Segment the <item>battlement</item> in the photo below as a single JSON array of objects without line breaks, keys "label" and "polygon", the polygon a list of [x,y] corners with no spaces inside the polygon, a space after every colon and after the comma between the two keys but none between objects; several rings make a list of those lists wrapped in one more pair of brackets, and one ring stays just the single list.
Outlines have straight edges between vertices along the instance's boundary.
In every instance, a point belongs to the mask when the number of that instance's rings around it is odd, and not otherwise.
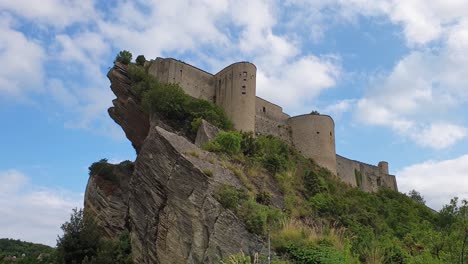
[{"label": "battlement", "polygon": [[283,112],[282,107],[256,96],[256,77],[257,69],[255,65],[249,62],[237,62],[230,65],[215,74],[210,73],[186,63],[172,58],[157,58],[149,62],[148,73],[157,78],[162,83],[177,83],[190,96],[207,100],[219,105],[233,121],[235,129],[242,131],[248,131],[253,132],[257,135],[274,135],[286,141],[306,157],[312,159],[318,164],[328,169],[346,183],[359,188],[365,191],[372,192],[384,187],[397,190],[397,186],[395,176],[389,174],[388,163],[384,161],[379,162],[378,166],[371,165],[345,158],[336,154],[335,141],[334,121],[329,115],[307,114],[292,117]]}]

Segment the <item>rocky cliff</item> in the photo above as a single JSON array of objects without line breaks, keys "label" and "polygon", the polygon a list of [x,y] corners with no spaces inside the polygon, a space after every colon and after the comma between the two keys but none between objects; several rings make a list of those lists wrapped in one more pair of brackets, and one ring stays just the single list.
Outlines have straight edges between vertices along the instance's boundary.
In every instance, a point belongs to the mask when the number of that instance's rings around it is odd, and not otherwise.
[{"label": "rocky cliff", "polygon": [[224,184],[239,186],[242,185],[231,170],[226,169],[225,163],[215,155],[204,151],[184,137],[176,134],[164,121],[155,116],[150,117],[142,111],[139,99],[130,88],[131,83],[127,76],[126,66],[117,63],[108,74],[112,90],[117,97],[113,102],[114,106],[109,109],[109,114],[121,127],[137,152],[137,157],[131,170],[116,164],[113,170],[117,177],[112,181],[105,179],[100,175],[91,175],[87,186],[85,198],[85,213],[94,215],[97,222],[108,237],[114,237],[124,229],[130,230],[134,263],[218,263],[220,259],[229,255],[241,252],[253,254],[262,250],[262,242],[259,237],[248,232],[243,223],[231,211],[224,209],[216,199],[214,193]]}]

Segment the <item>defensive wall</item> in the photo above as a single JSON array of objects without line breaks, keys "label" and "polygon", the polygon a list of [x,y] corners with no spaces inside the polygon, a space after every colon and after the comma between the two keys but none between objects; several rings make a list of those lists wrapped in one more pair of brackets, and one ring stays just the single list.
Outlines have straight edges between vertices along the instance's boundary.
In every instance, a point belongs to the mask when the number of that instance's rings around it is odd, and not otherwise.
[{"label": "defensive wall", "polygon": [[389,174],[388,167],[388,163],[384,161],[379,162],[378,166],[376,166],[353,160],[344,157],[336,154],[337,175],[340,179],[354,187],[357,187],[366,192],[376,192],[379,188],[384,187],[394,190],[398,190],[395,176]]},{"label": "defensive wall", "polygon": [[368,192],[373,192],[382,187],[397,190],[396,177],[389,174],[387,162],[380,162],[378,166],[374,166],[346,158],[336,154],[335,141],[334,121],[330,116],[317,114],[308,114],[291,117],[283,112],[282,107],[256,96],[256,66],[248,62],[240,62],[229,65],[214,75],[184,62],[170,58],[158,58],[149,62],[148,73],[154,76],[163,83],[178,83],[185,92],[193,97],[207,100],[221,106],[234,123],[234,128],[240,131],[246,131],[253,132],[257,135],[274,135],[286,141],[306,157],[314,159],[317,164],[327,168],[344,182]]}]

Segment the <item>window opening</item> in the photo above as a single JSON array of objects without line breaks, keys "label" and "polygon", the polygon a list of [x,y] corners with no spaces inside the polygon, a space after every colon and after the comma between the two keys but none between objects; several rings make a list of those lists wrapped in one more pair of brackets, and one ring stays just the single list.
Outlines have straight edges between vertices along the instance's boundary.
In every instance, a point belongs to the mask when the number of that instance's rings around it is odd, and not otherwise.
[{"label": "window opening", "polygon": [[246,87],[244,84],[242,87],[242,94],[245,95],[246,93]]},{"label": "window opening", "polygon": [[264,113],[266,112],[266,108],[264,106],[262,109]]}]

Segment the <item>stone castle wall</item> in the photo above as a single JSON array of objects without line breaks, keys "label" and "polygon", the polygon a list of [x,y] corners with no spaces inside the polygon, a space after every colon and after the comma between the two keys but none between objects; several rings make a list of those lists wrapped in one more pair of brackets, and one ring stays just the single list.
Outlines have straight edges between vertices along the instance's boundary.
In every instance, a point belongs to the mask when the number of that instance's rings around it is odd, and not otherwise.
[{"label": "stone castle wall", "polygon": [[195,98],[198,98],[213,101],[215,95],[214,80],[213,75],[195,67],[180,61],[170,58],[157,58],[156,60],[152,61],[148,69],[148,73],[156,77],[160,82],[167,83],[176,83],[180,85],[187,94]]},{"label": "stone castle wall", "polygon": [[343,181],[349,184],[354,187],[358,187],[362,190],[368,192],[374,192],[383,187],[388,188],[394,190],[398,190],[395,176],[388,174],[388,162],[379,162],[379,166],[372,165],[353,160],[348,159],[339,155],[336,155],[337,171],[337,176]]},{"label": "stone castle wall", "polygon": [[255,133],[258,135],[273,135],[282,139],[292,145],[291,130],[286,121],[291,117],[284,113],[281,107],[274,104],[263,99],[259,97],[256,97]]},{"label": "stone castle wall", "polygon": [[256,135],[271,135],[279,137],[293,146],[306,157],[314,159],[316,163],[328,169],[343,181],[370,193],[381,187],[397,190],[396,177],[388,174],[388,162],[380,162],[378,166],[371,165],[345,158],[336,154],[335,147],[334,121],[330,116],[309,114],[292,117],[284,113],[282,107],[256,96],[256,65],[246,62],[240,62],[230,65],[214,75],[183,62],[170,58],[158,58],[149,63],[148,72],[164,83],[178,83],[187,94],[193,97],[208,100],[222,107],[233,122],[237,130],[255,132]]}]

